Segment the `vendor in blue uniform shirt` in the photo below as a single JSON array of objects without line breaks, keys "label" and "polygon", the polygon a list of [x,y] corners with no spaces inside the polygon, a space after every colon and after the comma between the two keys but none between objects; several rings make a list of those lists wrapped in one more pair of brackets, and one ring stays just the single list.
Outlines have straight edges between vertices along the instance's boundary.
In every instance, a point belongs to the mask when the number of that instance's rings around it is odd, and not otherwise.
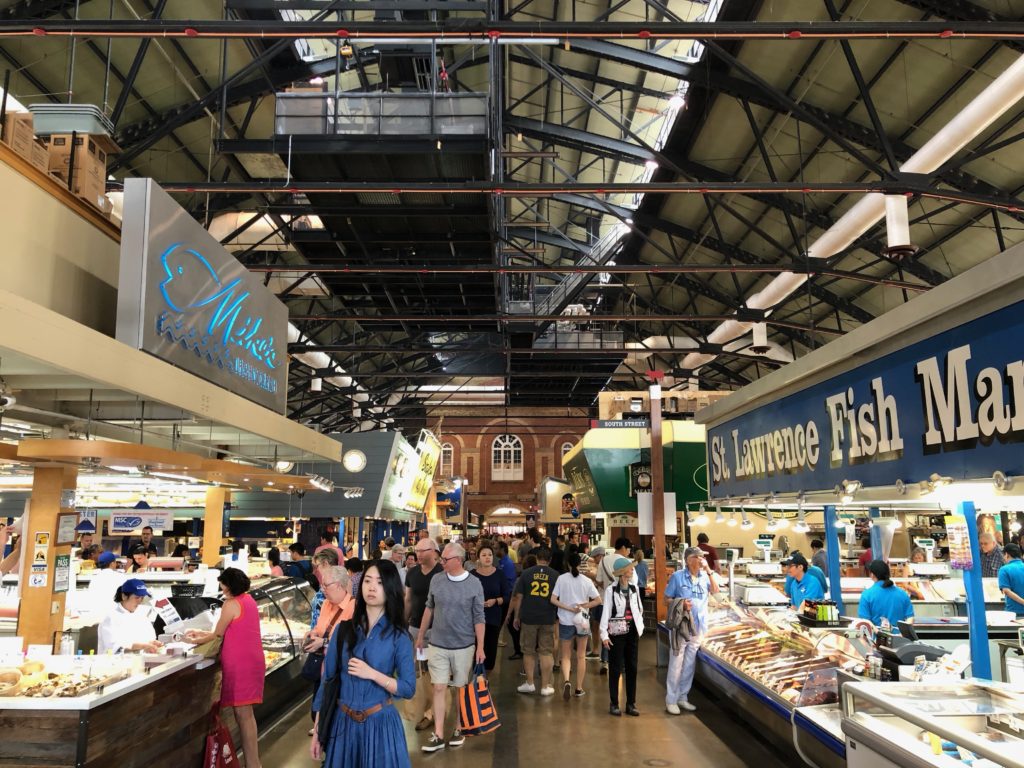
[{"label": "vendor in blue uniform shirt", "polygon": [[894,585],[888,564],[881,560],[872,560],[867,567],[869,574],[873,581],[873,585],[863,592],[860,598],[858,613],[859,618],[870,620],[875,626],[885,628],[896,627],[899,621],[913,618],[914,612],[908,593],[901,588]]},{"label": "vendor in blue uniform shirt", "polygon": [[1024,617],[1024,562],[1021,558],[1022,554],[1021,547],[1015,544],[1008,544],[1002,549],[1005,563],[998,572],[998,585],[1004,597],[1006,610],[1014,613],[1019,617]]},{"label": "vendor in blue uniform shirt", "polygon": [[793,606],[798,609],[807,600],[822,600],[825,596],[825,590],[822,581],[808,572],[810,567],[806,558],[801,554],[797,552],[781,564],[788,569],[788,576],[792,579],[789,584],[787,593],[791,600]]}]

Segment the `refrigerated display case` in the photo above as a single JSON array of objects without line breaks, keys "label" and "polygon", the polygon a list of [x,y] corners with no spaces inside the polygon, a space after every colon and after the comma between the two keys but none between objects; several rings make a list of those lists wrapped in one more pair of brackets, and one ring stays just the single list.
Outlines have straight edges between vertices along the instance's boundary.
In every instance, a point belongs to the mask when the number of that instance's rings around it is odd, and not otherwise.
[{"label": "refrigerated display case", "polygon": [[1024,688],[974,679],[939,683],[847,683],[842,689],[842,725],[850,768],[892,768],[903,766],[918,768],[964,765],[1009,768],[1024,768]]},{"label": "refrigerated display case", "polygon": [[726,699],[733,708],[779,748],[807,757],[822,768],[845,765],[845,751],[840,724],[838,672],[842,669],[851,672],[864,666],[864,651],[839,632],[803,627],[791,611],[726,603],[711,609],[706,640],[698,655],[697,677],[701,683]]},{"label": "refrigerated display case", "polygon": [[254,707],[258,724],[267,721],[310,691],[310,683],[301,677],[302,660],[301,645],[303,638],[310,627],[314,592],[304,579],[278,578],[265,583],[262,587],[251,591],[259,611],[266,672],[263,703]]}]

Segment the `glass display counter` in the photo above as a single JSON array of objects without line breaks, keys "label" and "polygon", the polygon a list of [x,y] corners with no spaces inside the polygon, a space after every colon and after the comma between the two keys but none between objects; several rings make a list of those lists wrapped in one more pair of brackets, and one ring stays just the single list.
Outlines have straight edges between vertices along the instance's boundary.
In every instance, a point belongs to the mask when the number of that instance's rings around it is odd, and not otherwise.
[{"label": "glass display counter", "polygon": [[1024,689],[985,681],[968,680],[948,683],[848,683],[843,688],[842,707],[843,711],[842,728],[845,736],[849,768],[874,768],[972,765],[976,768],[1024,768]]},{"label": "glass display counter", "polygon": [[844,766],[846,750],[840,726],[838,672],[864,666],[864,656],[861,650],[840,633],[801,626],[793,612],[783,609],[752,607],[726,602],[710,609],[708,634],[698,656],[697,676],[699,681],[728,702],[748,724],[781,749],[808,758],[822,768]]}]

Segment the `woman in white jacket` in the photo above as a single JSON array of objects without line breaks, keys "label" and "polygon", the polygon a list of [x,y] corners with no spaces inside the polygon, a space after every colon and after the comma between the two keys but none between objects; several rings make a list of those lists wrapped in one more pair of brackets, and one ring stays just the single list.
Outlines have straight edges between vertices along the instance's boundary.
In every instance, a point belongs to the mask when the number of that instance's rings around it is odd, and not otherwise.
[{"label": "woman in white jacket", "polygon": [[643,611],[638,588],[630,583],[634,572],[634,565],[628,558],[620,556],[613,561],[613,575],[617,580],[606,588],[600,626],[600,633],[603,644],[609,651],[609,673],[610,715],[621,716],[622,712],[619,706],[619,688],[620,676],[625,675],[626,703],[625,714],[632,716],[640,716],[636,704],[636,687],[639,639],[644,630]]}]

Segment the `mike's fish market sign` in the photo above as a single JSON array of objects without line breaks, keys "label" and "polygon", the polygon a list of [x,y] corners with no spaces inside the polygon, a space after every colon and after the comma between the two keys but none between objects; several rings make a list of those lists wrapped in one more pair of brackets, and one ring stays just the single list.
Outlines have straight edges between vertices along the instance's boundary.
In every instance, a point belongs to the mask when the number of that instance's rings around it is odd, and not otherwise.
[{"label": "mike's fish market sign", "polygon": [[1017,303],[927,339],[714,427],[708,429],[708,462],[712,497],[829,489],[845,480],[858,480],[867,486],[893,485],[896,481],[917,482],[935,473],[957,479],[990,477],[996,469],[1011,475],[1024,475],[1024,348],[1024,305]]},{"label": "mike's fish market sign", "polygon": [[287,390],[287,308],[151,179],[129,179],[125,181],[125,202],[122,232],[117,338],[278,412],[284,412]]}]

